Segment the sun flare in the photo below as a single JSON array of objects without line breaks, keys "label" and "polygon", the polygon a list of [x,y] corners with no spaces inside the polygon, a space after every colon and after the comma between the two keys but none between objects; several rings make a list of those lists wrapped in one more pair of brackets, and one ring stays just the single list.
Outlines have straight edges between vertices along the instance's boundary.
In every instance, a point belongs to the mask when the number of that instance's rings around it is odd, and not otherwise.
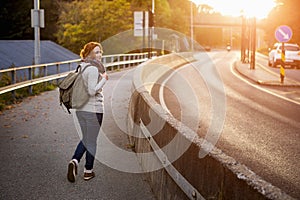
[{"label": "sun flare", "polygon": [[195,4],[199,5],[200,4],[206,4],[214,8],[215,11],[219,12],[224,15],[237,16],[241,16],[242,12],[245,16],[250,17],[255,17],[259,19],[261,19],[266,18],[268,14],[276,4],[274,0],[192,0]]}]

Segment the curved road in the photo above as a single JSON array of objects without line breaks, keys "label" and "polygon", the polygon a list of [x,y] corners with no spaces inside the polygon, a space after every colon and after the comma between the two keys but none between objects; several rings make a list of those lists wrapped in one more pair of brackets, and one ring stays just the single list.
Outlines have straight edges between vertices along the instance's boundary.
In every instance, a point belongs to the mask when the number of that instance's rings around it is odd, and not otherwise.
[{"label": "curved road", "polygon": [[[184,66],[164,77],[161,83],[164,87],[156,88],[160,90],[160,94],[152,94],[172,115],[182,121],[196,131],[201,137],[213,138],[211,142],[216,142],[216,146],[223,151],[248,167],[257,174],[267,181],[280,188],[288,194],[295,198],[300,199],[300,109],[300,105],[283,99],[261,90],[242,80],[233,69],[233,62],[237,60],[239,55],[238,52],[234,52],[216,51],[217,52],[201,53],[197,56],[197,62]],[[265,87],[264,89],[274,91],[284,96],[286,88],[279,88]],[[299,95],[299,89],[293,88],[295,94]],[[264,65],[265,60],[257,59]],[[220,80],[214,76],[220,74]]]}]

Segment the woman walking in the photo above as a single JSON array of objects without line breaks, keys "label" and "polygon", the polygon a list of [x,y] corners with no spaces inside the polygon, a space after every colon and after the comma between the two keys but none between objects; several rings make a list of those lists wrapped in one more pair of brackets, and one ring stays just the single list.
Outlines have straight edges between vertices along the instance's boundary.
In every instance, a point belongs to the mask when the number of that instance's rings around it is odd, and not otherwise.
[{"label": "woman walking", "polygon": [[82,73],[82,77],[87,88],[89,94],[89,98],[87,102],[80,108],[76,109],[76,115],[78,119],[80,126],[82,134],[82,138],[77,147],[71,160],[68,165],[68,172],[67,177],[70,182],[75,182],[75,178],[77,174],[78,164],[85,153],[85,158],[84,177],[83,175],[84,180],[89,180],[96,176],[95,175],[93,168],[96,153],[97,139],[102,122],[103,118],[103,113],[104,109],[102,88],[108,79],[108,77],[105,71],[105,68],[101,62],[102,55],[103,51],[101,44],[96,42],[88,42],[81,51],[80,54],[82,60],[81,64],[82,70],[87,67]]}]

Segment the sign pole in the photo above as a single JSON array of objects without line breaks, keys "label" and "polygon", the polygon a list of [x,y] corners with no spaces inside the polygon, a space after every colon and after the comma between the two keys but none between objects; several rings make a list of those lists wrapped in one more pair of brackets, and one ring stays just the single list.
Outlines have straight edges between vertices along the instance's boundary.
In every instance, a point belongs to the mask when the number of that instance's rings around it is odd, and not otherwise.
[{"label": "sign pole", "polygon": [[285,53],[284,42],[282,42],[282,45],[281,58],[280,74],[281,85],[282,84],[284,83],[285,73]]},{"label": "sign pole", "polygon": [[292,30],[289,26],[283,25],[282,25],[278,27],[275,32],[275,37],[277,40],[277,41],[282,43],[281,50],[281,58],[280,75],[280,79],[282,85],[284,83],[285,73],[285,59],[285,42],[287,42],[292,38],[292,34],[293,34]]}]

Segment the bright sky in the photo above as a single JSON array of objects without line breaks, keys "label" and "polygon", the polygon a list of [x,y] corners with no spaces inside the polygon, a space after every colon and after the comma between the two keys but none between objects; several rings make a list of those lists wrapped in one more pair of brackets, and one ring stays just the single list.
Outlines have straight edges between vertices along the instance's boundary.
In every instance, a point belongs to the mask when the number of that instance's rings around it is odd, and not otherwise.
[{"label": "bright sky", "polygon": [[194,3],[199,4],[206,4],[214,8],[215,11],[219,12],[224,15],[239,16],[241,16],[241,10],[243,10],[246,16],[251,17],[255,17],[259,19],[261,19],[266,18],[268,14],[271,10],[276,4],[273,0],[192,0]]}]

